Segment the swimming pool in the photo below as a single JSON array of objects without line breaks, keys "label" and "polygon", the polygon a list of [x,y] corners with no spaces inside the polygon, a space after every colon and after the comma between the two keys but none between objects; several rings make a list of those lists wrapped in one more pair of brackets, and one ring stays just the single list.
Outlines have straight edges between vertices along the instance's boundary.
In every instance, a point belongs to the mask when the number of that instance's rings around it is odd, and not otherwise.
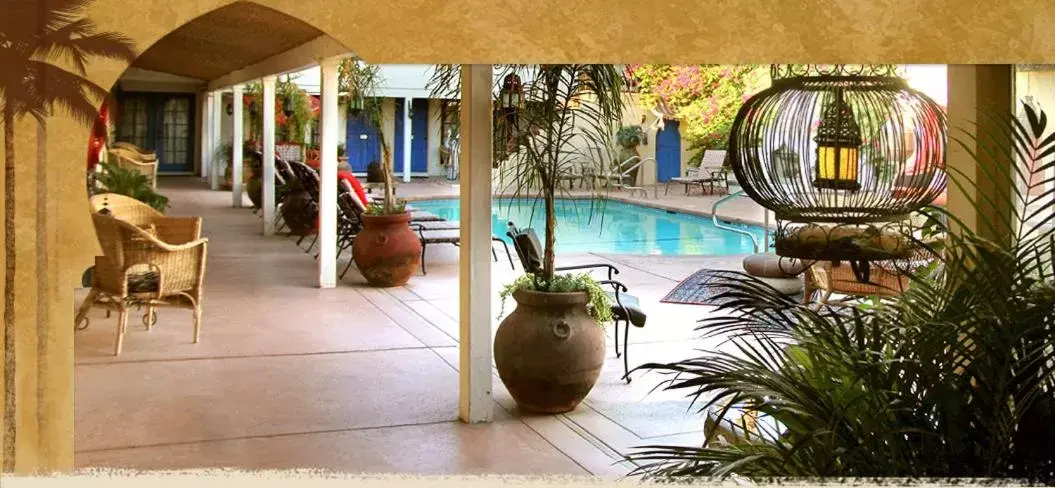
[{"label": "swimming pool", "polygon": [[[558,199],[556,203],[557,224],[556,237],[556,253],[578,253],[589,252],[664,255],[725,255],[754,253],[752,240],[745,235],[715,227],[709,217],[670,212],[660,209],[610,200]],[[519,227],[533,227],[540,239],[544,239],[544,208],[541,201],[501,198],[492,201],[492,228],[495,235],[506,239],[507,222],[512,221]],[[455,199],[414,201],[410,203],[414,208],[431,212],[447,220],[457,220],[459,216],[459,201]],[[764,230],[759,226],[727,224],[751,232],[762,243]]]}]

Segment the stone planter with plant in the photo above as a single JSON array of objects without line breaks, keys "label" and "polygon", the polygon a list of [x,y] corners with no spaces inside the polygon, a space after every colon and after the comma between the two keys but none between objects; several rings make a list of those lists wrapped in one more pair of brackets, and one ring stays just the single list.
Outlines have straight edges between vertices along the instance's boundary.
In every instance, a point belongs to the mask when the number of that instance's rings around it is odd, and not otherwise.
[{"label": "stone planter with plant", "polygon": [[[520,84],[523,99],[535,101],[517,113],[519,129],[525,136],[520,138],[519,147],[503,147],[496,154],[506,156],[510,172],[515,173],[508,187],[497,191],[542,203],[545,217],[544,241],[538,247],[540,265],[526,265],[525,274],[503,288],[500,295],[503,300],[513,297],[517,307],[499,324],[494,343],[495,364],[501,380],[521,408],[542,413],[559,413],[572,410],[587,396],[599,377],[606,355],[604,324],[611,320],[611,300],[598,281],[586,274],[561,274],[555,263],[557,195],[564,192],[561,180],[584,164],[603,164],[593,158],[583,158],[580,147],[614,148],[615,122],[621,119],[623,78],[621,70],[612,65],[532,65],[500,67],[502,78],[529,72],[531,76]],[[440,88],[453,85],[459,71],[458,66],[442,66],[431,84]],[[582,93],[590,93],[591,100],[576,106],[570,102]]]},{"label": "stone planter with plant", "polygon": [[405,203],[396,200],[392,183],[392,155],[381,129],[383,118],[381,100],[376,94],[381,82],[379,66],[366,64],[357,58],[351,58],[341,62],[339,81],[341,90],[348,93],[348,108],[351,113],[360,112],[377,131],[381,148],[384,195],[382,203],[369,205],[361,218],[363,228],[356,237],[352,245],[353,259],[361,274],[371,286],[384,287],[402,286],[407,283],[420,266],[422,244],[418,235],[410,228],[410,213],[405,208]]}]

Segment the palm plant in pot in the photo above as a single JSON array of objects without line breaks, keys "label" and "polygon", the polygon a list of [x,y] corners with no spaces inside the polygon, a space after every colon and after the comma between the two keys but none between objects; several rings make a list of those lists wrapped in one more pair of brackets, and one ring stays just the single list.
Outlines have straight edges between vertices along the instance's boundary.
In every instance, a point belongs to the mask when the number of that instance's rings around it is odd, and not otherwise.
[{"label": "palm plant in pot", "polygon": [[400,286],[408,282],[420,266],[421,252],[421,243],[418,236],[410,227],[410,212],[406,211],[404,203],[395,199],[392,182],[392,161],[391,152],[382,129],[382,99],[376,95],[383,81],[378,66],[366,64],[358,58],[354,57],[343,60],[339,68],[339,83],[341,91],[347,93],[348,110],[352,115],[361,117],[377,131],[382,157],[382,167],[384,179],[383,201],[379,204],[369,204],[361,219],[363,228],[354,240],[352,248],[353,259],[361,274],[372,286],[385,287]]},{"label": "palm plant in pot", "polygon": [[[500,294],[503,301],[512,296],[517,306],[500,324],[494,342],[495,363],[502,381],[520,408],[541,413],[559,413],[573,410],[587,395],[599,377],[605,358],[605,335],[602,325],[611,319],[611,300],[599,283],[587,274],[564,274],[555,264],[558,196],[565,191],[560,180],[582,167],[603,163],[615,158],[614,131],[622,115],[624,78],[622,70],[612,65],[518,65],[497,67],[497,80],[501,85],[495,105],[497,109],[495,159],[508,186],[497,191],[515,196],[508,205],[541,204],[545,218],[543,242],[539,243],[532,230],[516,236],[526,274],[504,287]],[[439,66],[431,82],[434,92],[447,90],[447,99],[458,96],[449,91],[457,86],[458,66]],[[591,203],[590,212],[601,207]],[[509,93],[519,87],[521,93]],[[541,255],[524,257],[539,251]]]},{"label": "palm plant in pot", "polygon": [[[706,336],[728,339],[733,346],[682,361],[642,365],[642,369],[670,373],[665,388],[683,391],[703,404],[699,411],[707,413],[703,446],[644,446],[629,457],[640,465],[639,473],[653,477],[738,476],[765,478],[785,476],[995,478],[1011,477],[1052,483],[1055,473],[1055,325],[1055,204],[1034,190],[1055,184],[1049,172],[1055,141],[1047,132],[1047,116],[1027,107],[1027,122],[1019,122],[1004,114],[996,118],[1006,129],[956,139],[990,180],[1008,184],[1000,202],[981,197],[972,202],[980,219],[978,233],[938,206],[924,209],[927,222],[918,238],[921,245],[928,233],[944,237],[924,248],[932,263],[908,271],[911,284],[902,295],[842,308],[814,308],[795,302],[751,277],[737,273],[709,285],[727,290],[715,298],[725,301],[717,315],[701,323]],[[1019,167],[1003,175],[994,170],[1009,153],[1019,157]],[[948,167],[955,185],[971,190],[973,179]]]}]

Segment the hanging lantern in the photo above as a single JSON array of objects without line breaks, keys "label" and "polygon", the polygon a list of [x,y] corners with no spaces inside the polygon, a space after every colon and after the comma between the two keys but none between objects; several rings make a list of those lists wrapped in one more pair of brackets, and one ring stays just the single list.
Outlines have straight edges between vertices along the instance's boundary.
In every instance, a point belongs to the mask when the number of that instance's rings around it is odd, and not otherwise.
[{"label": "hanging lantern", "polygon": [[495,136],[499,139],[495,141],[498,152],[494,165],[497,167],[498,162],[505,159],[510,154],[517,152],[519,148],[519,138],[520,134],[519,125],[519,117],[523,104],[523,88],[521,79],[515,72],[505,75],[499,94],[498,105],[496,112],[496,127]]},{"label": "hanging lantern", "polygon": [[[946,187],[945,162],[946,116],[939,105],[922,93],[908,87],[892,65],[875,66],[831,65],[772,65],[772,86],[747,100],[735,118],[730,131],[729,157],[738,182],[750,198],[776,214],[775,252],[780,256],[811,261],[849,262],[860,282],[868,282],[871,261],[906,259],[916,250],[907,222],[911,213],[934,201]],[[907,181],[912,190],[905,191]]]},{"label": "hanging lantern", "polygon": [[349,102],[349,109],[353,115],[358,115],[362,113],[364,109],[365,104],[363,98],[355,90],[349,94],[350,99]]}]

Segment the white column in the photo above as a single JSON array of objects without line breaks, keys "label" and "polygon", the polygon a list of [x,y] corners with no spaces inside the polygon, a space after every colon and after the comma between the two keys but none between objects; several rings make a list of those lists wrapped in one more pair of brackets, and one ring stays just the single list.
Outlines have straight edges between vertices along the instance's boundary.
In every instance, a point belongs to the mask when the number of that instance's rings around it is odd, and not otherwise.
[{"label": "white column", "polygon": [[412,98],[404,98],[403,105],[404,109],[401,115],[404,119],[403,130],[403,181],[409,183],[411,180],[411,164],[412,132],[412,122],[411,118],[412,102]]},{"label": "white column", "polygon": [[232,163],[232,172],[231,176],[232,184],[232,204],[234,208],[241,208],[243,203],[242,172],[243,147],[244,143],[243,138],[243,85],[236,85],[233,89],[232,141],[233,152]]},{"label": "white column", "polygon": [[262,87],[263,95],[262,112],[263,120],[262,125],[263,161],[262,179],[263,233],[267,237],[275,234],[274,222],[275,200],[275,178],[274,174],[275,162],[275,97],[276,75],[262,77]]},{"label": "white column", "polygon": [[337,194],[337,168],[338,122],[338,57],[320,60],[321,78],[320,175],[319,230],[318,240],[319,244],[319,288],[332,288],[336,286]]},{"label": "white column", "polygon": [[213,96],[211,92],[201,93],[201,99],[200,152],[200,161],[199,174],[202,179],[208,178],[212,152],[211,124]]},{"label": "white column", "polygon": [[211,189],[215,191],[220,189],[220,179],[223,166],[220,162],[223,158],[215,158],[216,152],[221,144],[221,125],[224,108],[222,91],[213,91],[212,117],[210,118],[211,130],[211,151],[212,151],[209,176]]},{"label": "white column", "polygon": [[490,422],[493,414],[492,377],[491,247],[492,143],[492,65],[462,65],[461,83],[462,89],[460,120],[460,237],[460,311],[459,316],[460,330],[459,343],[460,363],[459,418],[466,423]]}]

